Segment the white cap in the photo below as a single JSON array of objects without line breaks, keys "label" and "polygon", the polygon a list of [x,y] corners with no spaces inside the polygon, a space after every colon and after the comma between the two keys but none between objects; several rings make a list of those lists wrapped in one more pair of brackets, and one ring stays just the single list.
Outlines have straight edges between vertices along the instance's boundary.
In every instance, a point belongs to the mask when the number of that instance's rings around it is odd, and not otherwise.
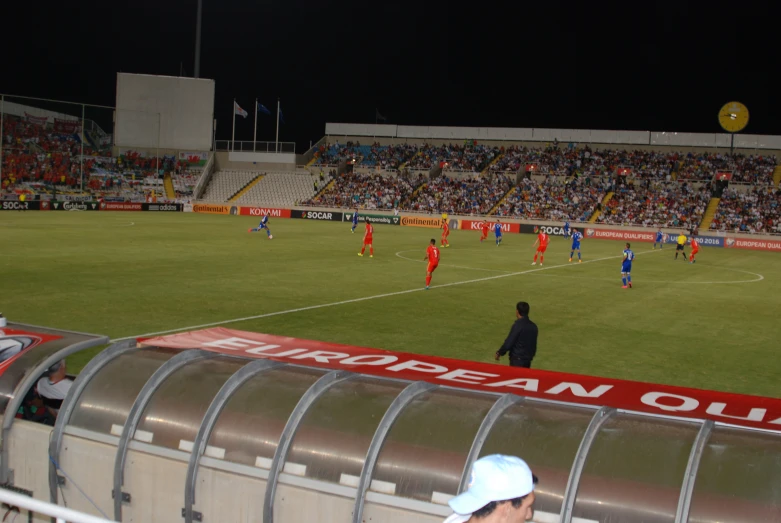
[{"label": "white cap", "polygon": [[447,503],[456,514],[447,519],[449,523],[460,523],[468,520],[474,512],[494,501],[503,501],[523,497],[532,492],[537,479],[532,473],[527,463],[518,457],[494,454],[479,459],[473,464],[468,490]]}]

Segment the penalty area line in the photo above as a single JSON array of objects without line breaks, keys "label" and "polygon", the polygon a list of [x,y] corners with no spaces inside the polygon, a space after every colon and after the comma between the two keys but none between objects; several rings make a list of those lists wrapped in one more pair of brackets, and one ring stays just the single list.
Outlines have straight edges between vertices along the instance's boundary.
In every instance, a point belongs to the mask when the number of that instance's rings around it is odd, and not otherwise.
[{"label": "penalty area line", "polygon": [[[186,331],[195,330],[260,319],[289,314],[349,304],[425,291],[424,287],[405,290],[322,304],[232,319],[213,322],[167,330],[140,334],[133,336],[118,338],[109,341],[112,343],[144,337],[150,337]],[[611,256],[585,261],[581,264],[565,264],[543,267],[474,279],[448,283],[432,286],[431,290],[494,280],[565,267],[574,267],[590,263],[622,258],[622,256]],[[636,254],[638,255],[656,252],[662,252],[653,250]]]}]

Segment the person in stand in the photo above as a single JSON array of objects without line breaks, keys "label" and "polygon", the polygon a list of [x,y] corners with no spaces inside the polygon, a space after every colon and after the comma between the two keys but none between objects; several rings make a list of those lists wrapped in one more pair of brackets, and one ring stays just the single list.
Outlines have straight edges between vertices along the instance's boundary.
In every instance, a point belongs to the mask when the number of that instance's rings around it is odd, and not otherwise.
[{"label": "person in stand", "polygon": [[454,513],[447,518],[444,523],[517,523],[525,521],[531,521],[534,515],[533,505],[535,501],[535,486],[539,479],[532,473],[527,463],[519,457],[495,454],[486,456],[475,461],[472,468],[468,490],[460,495],[450,500],[448,504]]},{"label": "person in stand", "polygon": [[509,352],[509,365],[516,367],[530,368],[532,361],[536,354],[537,349],[538,329],[537,325],[529,319],[530,305],[526,302],[521,301],[516,304],[516,320],[513,325],[509,334],[501,348],[496,352],[495,357],[496,361]]}]

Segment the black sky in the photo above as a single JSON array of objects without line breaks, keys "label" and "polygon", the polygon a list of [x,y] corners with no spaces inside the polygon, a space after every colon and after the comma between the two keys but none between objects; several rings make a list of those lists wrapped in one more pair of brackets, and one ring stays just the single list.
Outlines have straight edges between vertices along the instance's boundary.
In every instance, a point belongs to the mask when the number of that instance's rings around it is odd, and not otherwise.
[{"label": "black sky", "polygon": [[[218,139],[230,138],[232,98],[251,113],[256,96],[272,111],[279,96],[287,124],[281,127],[280,141],[297,141],[300,152],[323,135],[325,121],[374,123],[375,106],[391,123],[417,125],[577,128],[699,132],[721,132],[715,115],[722,104],[735,99],[748,105],[751,115],[747,134],[781,134],[781,44],[778,33],[780,9],[774,3],[661,1],[657,2],[568,2],[552,0],[527,2],[357,1],[330,2],[225,0],[204,0],[201,76],[215,79]],[[181,62],[187,75],[193,75],[196,0],[116,1],[4,2],[1,15],[0,92],[114,106],[116,71],[178,76]],[[274,140],[274,117],[261,117],[257,139]],[[252,116],[237,124],[237,139],[252,140]]]}]

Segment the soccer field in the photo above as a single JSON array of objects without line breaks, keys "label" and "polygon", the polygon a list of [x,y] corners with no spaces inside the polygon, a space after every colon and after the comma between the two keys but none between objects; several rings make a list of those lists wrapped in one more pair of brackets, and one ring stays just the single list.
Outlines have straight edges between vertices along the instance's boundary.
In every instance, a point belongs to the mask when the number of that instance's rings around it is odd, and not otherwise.
[{"label": "soccer field", "polygon": [[[287,219],[270,220],[274,240],[246,231],[257,224],[256,218],[175,213],[0,213],[0,281],[2,312],[12,321],[105,334],[115,339],[222,323],[232,328],[310,339],[490,362],[514,322],[514,304],[521,299],[531,303],[531,317],[541,329],[535,368],[778,397],[781,363],[776,353],[781,332],[777,314],[781,285],[778,254],[702,247],[696,265],[673,260],[674,248],[653,251],[650,244],[632,244],[637,257],[633,267],[634,289],[622,290],[619,270],[623,241],[583,240],[583,264],[568,263],[569,241],[552,237],[543,268],[531,266],[533,235],[506,234],[501,248],[491,240],[480,245],[478,231],[453,231],[429,291],[425,291],[424,253],[429,239],[440,235],[433,229],[375,225],[375,258],[357,256],[361,246],[363,224],[351,235],[349,224]],[[79,370],[95,352],[69,359],[70,370]]]}]

